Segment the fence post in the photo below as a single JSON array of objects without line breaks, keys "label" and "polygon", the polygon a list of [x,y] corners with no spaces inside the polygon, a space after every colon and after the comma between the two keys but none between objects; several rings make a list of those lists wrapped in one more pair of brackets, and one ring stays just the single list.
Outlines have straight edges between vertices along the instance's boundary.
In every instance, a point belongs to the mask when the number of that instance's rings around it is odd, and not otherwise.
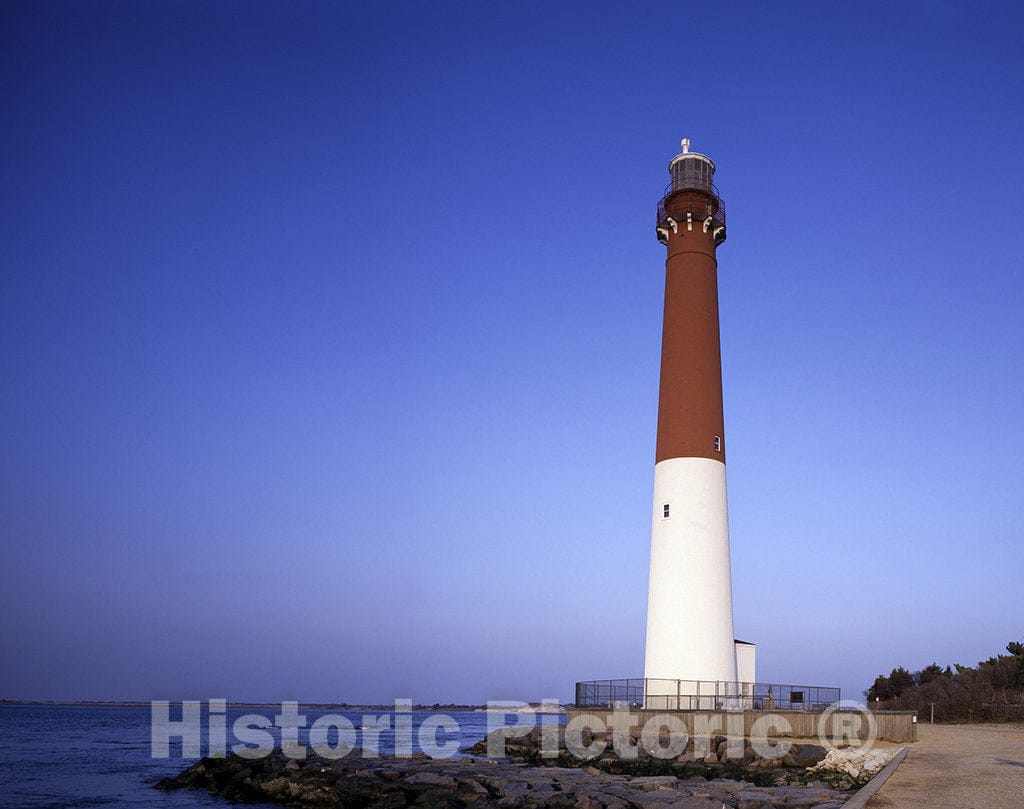
[{"label": "fence post", "polygon": [[930,705],[930,724],[934,725],[934,703],[933,701]]}]

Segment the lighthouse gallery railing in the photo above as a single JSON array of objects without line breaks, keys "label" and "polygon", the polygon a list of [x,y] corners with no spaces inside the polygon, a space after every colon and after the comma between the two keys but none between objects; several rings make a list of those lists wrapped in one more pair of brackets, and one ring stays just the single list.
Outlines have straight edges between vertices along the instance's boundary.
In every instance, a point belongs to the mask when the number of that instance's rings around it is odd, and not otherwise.
[{"label": "lighthouse gallery railing", "polygon": [[663,197],[658,203],[656,220],[658,227],[663,226],[671,214],[684,217],[689,212],[698,223],[709,217],[715,227],[726,225],[725,203],[717,194],[717,189],[710,183],[705,188],[696,182],[690,182],[685,179],[675,179],[666,187]]},{"label": "lighthouse gallery railing", "polygon": [[612,708],[617,705],[654,710],[720,710],[735,709],[758,710],[795,710],[820,711],[841,700],[840,688],[833,687],[764,683],[629,678],[576,682],[576,707]]}]

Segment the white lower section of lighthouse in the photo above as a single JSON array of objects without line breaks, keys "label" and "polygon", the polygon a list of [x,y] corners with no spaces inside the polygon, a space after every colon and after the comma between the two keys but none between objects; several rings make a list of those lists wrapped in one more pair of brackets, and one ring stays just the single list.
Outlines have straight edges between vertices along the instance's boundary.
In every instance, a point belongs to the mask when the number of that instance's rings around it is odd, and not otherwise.
[{"label": "white lower section of lighthouse", "polygon": [[[737,682],[737,662],[734,635],[725,464],[713,459],[695,457],[665,459],[655,466],[654,502],[646,644],[645,679]],[[679,692],[680,685],[648,683],[648,694]]]}]

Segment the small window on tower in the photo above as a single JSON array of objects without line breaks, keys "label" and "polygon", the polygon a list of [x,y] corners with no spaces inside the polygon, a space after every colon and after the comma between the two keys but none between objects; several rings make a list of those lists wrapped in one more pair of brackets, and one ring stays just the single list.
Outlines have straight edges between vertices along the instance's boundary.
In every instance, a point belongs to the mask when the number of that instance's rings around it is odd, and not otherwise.
[{"label": "small window on tower", "polygon": [[715,434],[714,439],[714,448],[716,452],[721,452],[721,437]]},{"label": "small window on tower", "polygon": [[668,504],[664,504],[663,507],[663,518],[669,518],[670,516],[670,505]]}]

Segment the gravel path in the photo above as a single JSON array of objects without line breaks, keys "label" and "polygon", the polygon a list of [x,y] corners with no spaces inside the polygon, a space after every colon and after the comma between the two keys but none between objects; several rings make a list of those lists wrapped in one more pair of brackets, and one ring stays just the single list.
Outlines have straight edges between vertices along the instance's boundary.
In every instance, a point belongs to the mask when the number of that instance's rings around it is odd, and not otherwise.
[{"label": "gravel path", "polygon": [[1016,809],[1024,807],[1024,731],[1018,727],[996,728],[969,726],[922,725],[918,726],[919,741],[911,744],[908,756],[882,788],[867,804],[868,809]]}]

